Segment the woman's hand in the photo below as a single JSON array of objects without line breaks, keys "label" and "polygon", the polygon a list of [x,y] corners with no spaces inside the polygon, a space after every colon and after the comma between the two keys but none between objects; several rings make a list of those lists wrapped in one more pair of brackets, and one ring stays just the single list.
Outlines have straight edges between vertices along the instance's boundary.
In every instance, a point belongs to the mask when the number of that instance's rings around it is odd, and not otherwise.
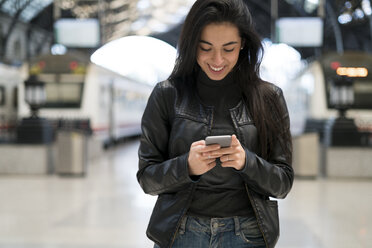
[{"label": "woman's hand", "polygon": [[213,155],[210,154],[220,149],[220,145],[217,144],[211,145],[206,146],[204,140],[200,140],[195,142],[191,145],[188,159],[189,173],[191,175],[202,175],[216,166],[216,158],[220,157],[219,156]]},{"label": "woman's hand", "polygon": [[232,137],[231,146],[226,148],[222,148],[216,151],[211,151],[208,155],[212,157],[220,157],[221,165],[223,167],[231,167],[236,169],[237,170],[242,170],[245,165],[246,156],[244,148],[241,145],[239,141],[236,136],[237,135],[232,135]]}]

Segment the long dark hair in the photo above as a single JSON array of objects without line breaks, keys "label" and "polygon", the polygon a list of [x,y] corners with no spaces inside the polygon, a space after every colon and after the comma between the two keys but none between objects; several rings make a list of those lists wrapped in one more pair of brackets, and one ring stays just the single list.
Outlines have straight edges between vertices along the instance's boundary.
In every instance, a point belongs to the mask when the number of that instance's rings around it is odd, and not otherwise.
[{"label": "long dark hair", "polygon": [[263,51],[261,40],[259,36],[255,30],[252,18],[247,6],[242,0],[197,0],[192,7],[185,20],[179,40],[178,45],[178,54],[174,68],[169,78],[172,81],[182,83],[188,82],[195,77],[200,68],[196,60],[197,51],[201,33],[204,27],[209,24],[227,22],[234,24],[238,28],[242,41],[243,47],[239,55],[238,61],[233,70],[233,77],[238,83],[243,93],[243,97],[247,104],[248,109],[255,123],[259,135],[260,155],[267,160],[273,150],[274,143],[278,137],[286,156],[287,160],[291,161],[291,137],[288,124],[289,120],[283,120],[286,112],[278,103],[279,96],[272,85],[260,79],[259,72]]}]

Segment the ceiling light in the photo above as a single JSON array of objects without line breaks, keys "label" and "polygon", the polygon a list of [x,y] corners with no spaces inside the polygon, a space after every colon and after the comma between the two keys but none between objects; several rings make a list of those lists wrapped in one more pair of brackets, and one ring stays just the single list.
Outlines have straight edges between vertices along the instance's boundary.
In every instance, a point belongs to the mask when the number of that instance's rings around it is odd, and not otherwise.
[{"label": "ceiling light", "polygon": [[361,5],[363,10],[365,14],[366,15],[370,16],[372,13],[371,5],[369,0],[362,0]]},{"label": "ceiling light", "polygon": [[352,20],[352,16],[348,13],[345,13],[341,14],[338,18],[338,22],[341,24],[346,24],[351,22]]}]

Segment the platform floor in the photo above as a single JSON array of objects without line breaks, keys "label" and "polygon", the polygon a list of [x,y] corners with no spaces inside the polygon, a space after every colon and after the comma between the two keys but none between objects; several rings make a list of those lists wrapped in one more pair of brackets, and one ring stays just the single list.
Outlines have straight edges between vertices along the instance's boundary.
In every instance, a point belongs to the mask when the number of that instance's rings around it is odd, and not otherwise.
[{"label": "platform floor", "polygon": [[[132,141],[106,151],[103,156],[90,164],[87,176],[83,178],[74,178],[54,176],[0,176],[0,248],[150,248],[153,244],[145,237],[145,230],[156,197],[144,195],[136,180],[138,141]],[[286,199],[279,202],[281,221],[281,236],[277,248],[363,248],[372,247],[372,180],[304,180],[296,179],[292,191]]]}]

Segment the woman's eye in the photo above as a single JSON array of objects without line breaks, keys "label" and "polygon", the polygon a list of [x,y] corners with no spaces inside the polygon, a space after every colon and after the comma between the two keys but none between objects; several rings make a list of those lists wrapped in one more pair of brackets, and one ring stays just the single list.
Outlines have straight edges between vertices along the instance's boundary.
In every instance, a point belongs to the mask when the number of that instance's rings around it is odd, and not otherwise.
[{"label": "woman's eye", "polygon": [[234,51],[234,48],[230,49],[224,49],[225,52],[230,52]]},{"label": "woman's eye", "polygon": [[206,49],[206,48],[201,47],[199,48],[203,51],[207,51],[206,52],[211,50],[211,48]]}]

